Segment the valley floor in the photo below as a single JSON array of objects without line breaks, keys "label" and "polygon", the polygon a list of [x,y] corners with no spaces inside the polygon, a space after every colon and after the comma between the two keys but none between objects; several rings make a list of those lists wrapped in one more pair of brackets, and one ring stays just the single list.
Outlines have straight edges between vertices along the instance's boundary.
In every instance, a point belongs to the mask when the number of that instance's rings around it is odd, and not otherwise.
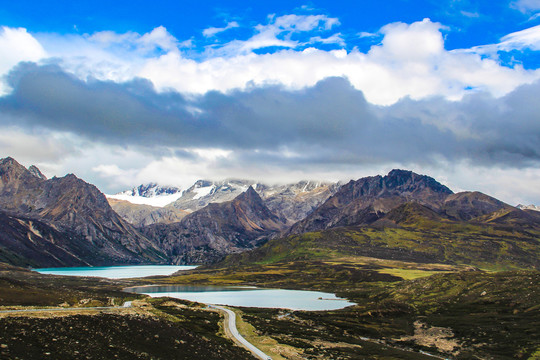
[{"label": "valley floor", "polygon": [[0,266],[0,307],[4,309],[31,306],[64,306],[71,307],[120,305],[125,301],[134,300],[135,308],[80,313],[0,316],[0,358],[19,359],[68,358],[181,359],[249,359],[253,356],[224,337],[220,314],[209,311],[199,304],[169,299],[145,299],[141,296],[120,292],[122,288],[130,285],[149,283],[202,284],[228,284],[332,291],[359,304],[336,311],[314,312],[248,308],[236,309],[239,332],[248,340],[275,359],[435,359],[423,352],[450,359],[538,359],[540,352],[540,273],[536,271],[486,272],[470,267],[457,267],[435,264],[418,264],[387,260],[351,257],[324,261],[301,261],[254,265],[229,268],[200,269],[170,277],[123,281],[47,276],[8,266]]}]

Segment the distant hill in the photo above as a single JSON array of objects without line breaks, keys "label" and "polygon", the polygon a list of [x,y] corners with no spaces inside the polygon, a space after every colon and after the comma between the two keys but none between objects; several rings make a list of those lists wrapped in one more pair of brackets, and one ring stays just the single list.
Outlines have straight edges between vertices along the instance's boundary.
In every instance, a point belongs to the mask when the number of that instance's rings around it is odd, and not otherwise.
[{"label": "distant hill", "polygon": [[[2,252],[8,255],[14,265],[38,264],[42,266],[62,266],[88,264],[95,265],[129,263],[162,263],[167,261],[166,256],[153,244],[112,210],[103,194],[94,186],[83,181],[72,174],[59,178],[46,179],[37,168],[27,169],[10,157],[0,160],[0,206],[3,212],[2,225],[12,236],[4,236],[0,245]],[[13,254],[33,254],[30,258],[16,260]],[[41,246],[42,252],[38,257],[35,251],[37,246]],[[16,243],[13,239],[20,239]]]}]

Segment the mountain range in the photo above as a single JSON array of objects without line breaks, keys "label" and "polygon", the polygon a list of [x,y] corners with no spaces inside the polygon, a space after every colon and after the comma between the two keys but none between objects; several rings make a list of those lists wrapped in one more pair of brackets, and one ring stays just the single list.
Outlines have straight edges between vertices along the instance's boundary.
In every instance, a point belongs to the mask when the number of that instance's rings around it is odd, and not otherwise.
[{"label": "mountain range", "polygon": [[480,192],[454,192],[431,177],[404,170],[393,170],[386,175],[366,177],[344,184],[308,182],[273,186],[242,180],[228,180],[220,182],[199,181],[186,190],[160,187],[155,184],[139,187],[122,196],[143,197],[177,196],[175,201],[160,208],[106,197],[95,187],[71,174],[64,177],[48,179],[34,166],[26,168],[11,158],[0,159],[0,262],[26,266],[64,266],[133,263],[214,263],[233,253],[225,262],[266,262],[292,260],[300,258],[358,255],[384,259],[510,268],[521,267],[539,268],[540,211],[518,209]]},{"label": "mountain range", "polygon": [[[285,218],[289,226],[302,219],[330,196],[340,188],[340,183],[306,181],[281,185],[268,185],[249,180],[229,179],[220,181],[198,180],[190,187],[183,191],[178,188],[165,187],[154,184],[141,185],[135,188],[113,195],[108,195],[109,203],[125,220],[138,227],[159,223],[170,223],[179,221],[187,214],[201,209],[211,203],[220,203],[231,201],[244,192],[251,186],[259,195],[267,207],[278,216]],[[175,200],[166,204],[160,208],[147,206],[152,204],[163,203],[171,199],[171,192]],[[164,193],[168,195],[160,195]]]},{"label": "mountain range", "polygon": [[480,192],[453,192],[430,177],[403,170],[392,170],[388,175],[363,178],[346,184],[308,216],[291,227],[281,237],[271,240],[260,248],[225,259],[224,265],[254,264],[311,260],[329,260],[340,258],[363,256],[373,258],[421,263],[464,264],[490,269],[540,268],[540,212],[519,209]]}]

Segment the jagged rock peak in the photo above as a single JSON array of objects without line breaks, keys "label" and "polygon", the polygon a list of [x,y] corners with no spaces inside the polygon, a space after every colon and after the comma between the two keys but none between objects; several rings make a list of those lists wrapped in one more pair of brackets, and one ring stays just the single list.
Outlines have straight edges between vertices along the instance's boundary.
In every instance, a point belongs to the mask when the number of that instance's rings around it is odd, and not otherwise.
[{"label": "jagged rock peak", "polygon": [[426,175],[420,175],[408,170],[396,169],[392,169],[384,178],[387,187],[393,188],[401,186],[408,187],[415,187],[424,185],[427,186],[433,190],[441,193],[452,194],[454,193],[447,187],[441,184],[433,178]]},{"label": "jagged rock peak", "polygon": [[262,200],[258,193],[254,190],[252,186],[250,185],[246,191],[239,195],[236,199],[237,200],[244,200],[253,201],[253,200],[262,202]]},{"label": "jagged rock peak", "polygon": [[18,162],[14,159],[12,157],[8,156],[8,157],[0,159],[0,165],[2,165],[6,164],[10,165],[14,163],[18,164]]},{"label": "jagged rock peak", "polygon": [[17,170],[17,172],[22,172],[27,171],[27,169],[11,157],[5,157],[7,158],[0,159],[0,168],[3,172]]},{"label": "jagged rock peak", "polygon": [[21,181],[31,181],[34,179],[34,175],[31,174],[29,170],[19,163],[14,159],[10,157],[5,157],[7,158],[0,159],[0,187],[9,184],[15,184]]},{"label": "jagged rock peak", "polygon": [[39,168],[34,165],[31,165],[28,169],[32,175],[33,175],[41,179],[46,180],[47,180],[47,178],[39,169]]}]

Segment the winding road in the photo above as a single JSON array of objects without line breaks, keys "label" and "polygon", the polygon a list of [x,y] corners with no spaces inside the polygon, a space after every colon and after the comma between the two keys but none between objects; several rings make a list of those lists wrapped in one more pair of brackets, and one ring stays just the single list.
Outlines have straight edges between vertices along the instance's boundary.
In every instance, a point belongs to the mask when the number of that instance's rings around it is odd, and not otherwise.
[{"label": "winding road", "polygon": [[239,333],[236,326],[236,314],[232,311],[223,307],[214,305],[207,305],[211,308],[217,309],[225,313],[225,325],[232,336],[241,344],[256,356],[260,359],[265,360],[272,360],[272,358],[259,349],[249,342],[241,335]]}]

